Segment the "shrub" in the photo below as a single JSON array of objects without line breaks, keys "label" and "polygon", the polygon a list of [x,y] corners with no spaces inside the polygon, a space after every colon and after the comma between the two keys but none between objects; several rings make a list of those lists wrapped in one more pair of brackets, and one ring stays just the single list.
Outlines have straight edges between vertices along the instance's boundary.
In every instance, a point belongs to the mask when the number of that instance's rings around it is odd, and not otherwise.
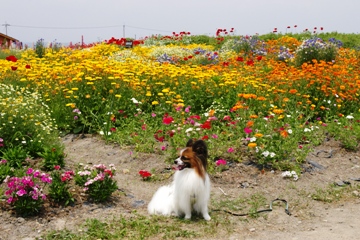
[{"label": "shrub", "polygon": [[50,186],[49,187],[49,192],[48,196],[54,201],[59,203],[63,203],[65,206],[69,204],[74,202],[74,198],[73,198],[71,193],[69,190],[70,184],[69,186],[69,181],[73,179],[74,173],[73,171],[68,171],[62,172],[59,165],[57,165],[56,167],[55,165],[55,169],[56,170],[51,173],[52,182]]},{"label": "shrub", "polygon": [[296,53],[295,62],[296,66],[300,66],[304,63],[312,63],[314,59],[318,62],[322,61],[329,62],[334,61],[337,55],[338,50],[342,45],[342,43],[333,38],[326,42],[321,39],[322,38],[314,37],[303,41],[301,45],[297,48]]},{"label": "shrub", "polygon": [[23,148],[31,156],[36,157],[38,152],[42,151],[44,147],[54,144],[59,142],[57,131],[57,126],[55,122],[51,117],[51,111],[47,104],[45,104],[40,94],[35,90],[28,90],[17,86],[2,84],[0,83],[0,111],[0,122],[2,123],[0,126],[0,138],[4,141],[0,144],[3,151],[8,148]]},{"label": "shrub", "polygon": [[36,215],[40,210],[46,197],[46,196],[43,192],[43,188],[39,185],[42,183],[44,184],[51,183],[51,178],[48,174],[29,168],[27,171],[25,176],[21,177],[11,177],[4,180],[7,184],[7,190],[4,192],[7,197],[7,203],[12,205],[17,213],[23,216],[27,216]]},{"label": "shrub", "polygon": [[91,167],[85,166],[82,171],[78,171],[75,176],[75,183],[79,185],[84,187],[84,190],[88,195],[90,199],[95,202],[103,202],[109,199],[112,193],[117,190],[117,183],[114,178],[116,167],[112,164],[109,165],[109,168],[102,164],[98,164]]}]

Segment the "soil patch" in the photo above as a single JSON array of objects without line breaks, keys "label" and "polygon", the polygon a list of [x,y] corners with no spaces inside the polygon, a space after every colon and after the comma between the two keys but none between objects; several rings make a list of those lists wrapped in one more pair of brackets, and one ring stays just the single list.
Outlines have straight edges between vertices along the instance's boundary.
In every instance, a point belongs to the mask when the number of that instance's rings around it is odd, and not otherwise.
[{"label": "soil patch", "polygon": [[[282,172],[276,171],[262,171],[247,162],[233,164],[228,170],[211,176],[212,186],[210,209],[214,209],[220,200],[225,200],[250,197],[255,194],[262,194],[270,204],[272,199],[281,198],[287,200],[291,216],[286,215],[283,204],[274,204],[273,211],[257,218],[241,217],[218,211],[210,211],[210,215],[221,216],[231,222],[233,230],[231,234],[223,235],[225,230],[219,230],[217,235],[205,237],[208,239],[352,239],[356,239],[360,234],[358,226],[360,219],[359,209],[360,205],[359,183],[360,173],[360,152],[346,152],[337,141],[330,138],[308,155],[307,164],[303,166],[305,171],[297,181],[282,177]],[[87,218],[96,218],[100,220],[111,220],[113,216],[130,215],[135,209],[138,214],[147,215],[147,204],[158,188],[171,182],[171,171],[167,170],[170,166],[164,162],[165,155],[136,153],[131,147],[121,147],[115,144],[106,144],[100,137],[87,135],[83,138],[73,135],[68,135],[62,139],[66,148],[66,165],[72,167],[79,163],[92,164],[115,164],[117,171],[118,191],[114,193],[111,201],[104,204],[89,203],[79,189],[73,189],[77,203],[67,207],[60,207],[47,203],[43,212],[40,216],[28,218],[17,217],[12,211],[8,209],[3,200],[0,215],[0,239],[35,239],[49,231],[66,229],[77,232]],[[167,171],[169,178],[161,181],[143,182],[138,173],[142,168],[147,170],[156,169],[159,173]],[[320,189],[326,190],[330,184],[337,184],[339,188],[347,188],[346,194],[342,194],[340,199],[336,199],[336,194],[327,196],[319,193]],[[313,196],[318,192],[325,201],[316,201]]]}]

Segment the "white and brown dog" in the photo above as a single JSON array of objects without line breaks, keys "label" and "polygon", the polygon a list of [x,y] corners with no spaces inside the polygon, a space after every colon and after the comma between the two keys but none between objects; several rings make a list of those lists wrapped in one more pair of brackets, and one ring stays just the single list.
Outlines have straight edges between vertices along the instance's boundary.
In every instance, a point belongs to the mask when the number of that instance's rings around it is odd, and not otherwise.
[{"label": "white and brown dog", "polygon": [[207,167],[207,160],[208,154],[207,147],[204,141],[200,140],[194,142],[192,139],[187,142],[186,147],[180,151],[179,158],[175,159],[176,169],[173,182],[169,185],[160,187],[154,195],[148,206],[148,212],[151,214],[163,215],[168,216],[174,215],[179,217],[185,215],[185,219],[191,219],[192,210],[201,214],[205,220],[210,220],[211,218],[208,213],[208,202],[210,198],[210,180],[206,171]]}]

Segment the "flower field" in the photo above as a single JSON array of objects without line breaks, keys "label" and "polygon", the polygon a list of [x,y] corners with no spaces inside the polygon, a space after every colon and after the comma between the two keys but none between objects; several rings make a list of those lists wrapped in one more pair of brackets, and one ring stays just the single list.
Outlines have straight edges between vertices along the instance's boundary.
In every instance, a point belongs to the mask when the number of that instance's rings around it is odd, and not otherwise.
[{"label": "flower field", "polygon": [[124,41],[111,40],[86,47],[75,47],[43,46],[12,53],[0,61],[0,122],[0,157],[4,158],[8,150],[18,146],[25,150],[29,158],[39,157],[46,148],[58,146],[57,137],[69,133],[100,133],[107,141],[136,146],[136,151],[176,154],[176,148],[191,138],[204,139],[209,144],[212,171],[217,167],[216,162],[241,162],[244,156],[265,167],[301,172],[301,164],[312,147],[320,143],[326,134],[342,140],[345,148],[356,149],[359,136],[359,52],[355,49],[343,47],[341,42],[335,39],[323,40],[315,36],[304,35],[302,39],[286,35],[270,40],[262,40],[256,36],[217,37],[208,42],[194,41],[201,39],[184,34],[174,37],[152,37],[136,43],[133,48],[124,48]]}]

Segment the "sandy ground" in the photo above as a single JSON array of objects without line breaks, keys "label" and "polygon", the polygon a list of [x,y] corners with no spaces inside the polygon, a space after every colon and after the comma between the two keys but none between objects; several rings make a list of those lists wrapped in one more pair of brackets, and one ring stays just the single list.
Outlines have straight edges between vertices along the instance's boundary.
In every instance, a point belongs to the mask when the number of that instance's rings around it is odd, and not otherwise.
[{"label": "sandy ground", "polygon": [[[225,212],[210,211],[210,215],[219,219],[225,218],[232,224],[233,232],[226,234],[220,228],[217,235],[205,237],[208,239],[324,239],[328,240],[337,239],[359,239],[360,205],[359,183],[360,173],[360,152],[348,152],[341,148],[338,142],[329,139],[307,156],[309,162],[306,166],[307,171],[296,181],[282,177],[279,171],[267,171],[263,173],[253,166],[246,163],[235,164],[227,171],[211,176],[212,186],[210,209],[214,208],[213,203],[218,202],[222,199],[232,199],[240,197],[248,197],[256,193],[263,195],[269,201],[278,198],[287,199],[291,216],[285,214],[283,204],[274,204],[272,212],[264,214],[265,217],[253,218],[234,216]],[[67,165],[73,166],[79,163],[96,164],[100,163],[107,164],[113,163],[117,168],[117,179],[119,188],[114,201],[108,204],[95,204],[87,202],[82,195],[76,195],[77,203],[75,207],[59,208],[55,209],[48,206],[46,212],[40,216],[29,218],[17,217],[3,207],[0,213],[0,239],[36,239],[48,231],[67,229],[77,231],[86,218],[96,218],[103,220],[122,214],[130,214],[135,208],[139,214],[147,215],[146,207],[152,196],[159,186],[170,183],[171,178],[162,181],[146,182],[142,181],[138,173],[140,169],[150,170],[155,169],[159,172],[170,166],[164,162],[165,155],[136,153],[131,147],[123,148],[117,145],[107,144],[97,137],[89,136],[81,138],[72,135],[68,135],[62,139],[66,147],[67,159]],[[348,181],[348,191],[341,199],[330,203],[315,200],[310,196],[319,188],[325,189],[332,183],[341,184]]]}]

